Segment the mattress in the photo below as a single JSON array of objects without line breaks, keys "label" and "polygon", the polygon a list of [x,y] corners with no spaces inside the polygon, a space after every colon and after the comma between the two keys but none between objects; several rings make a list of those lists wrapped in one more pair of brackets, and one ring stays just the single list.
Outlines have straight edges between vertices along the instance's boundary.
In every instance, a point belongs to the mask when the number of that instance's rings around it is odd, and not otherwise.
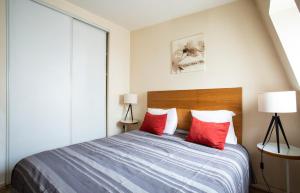
[{"label": "mattress", "polygon": [[158,136],[148,133],[140,131],[132,131],[107,138],[99,139],[39,153],[28,157],[20,161],[14,168],[11,181],[13,192],[18,193],[39,193],[43,192],[52,193],[66,193],[133,192],[139,193],[178,192],[243,193],[247,193],[249,185],[249,158],[246,150],[240,145],[234,145],[226,144],[224,151],[184,141],[184,136],[178,134],[172,136],[168,135]]}]

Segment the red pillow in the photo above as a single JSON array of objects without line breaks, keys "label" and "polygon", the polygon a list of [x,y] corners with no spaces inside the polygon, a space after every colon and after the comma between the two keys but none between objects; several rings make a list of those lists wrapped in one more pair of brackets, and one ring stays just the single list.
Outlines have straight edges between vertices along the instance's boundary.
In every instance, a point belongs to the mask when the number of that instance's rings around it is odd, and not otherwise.
[{"label": "red pillow", "polygon": [[162,135],[164,130],[167,118],[167,114],[159,115],[154,115],[147,112],[145,115],[145,117],[141,127],[140,130],[143,131],[149,132],[158,135]]},{"label": "red pillow", "polygon": [[186,141],[187,141],[204,145],[222,150],[224,149],[225,140],[227,135],[230,123],[231,122],[220,123],[208,122],[204,122],[193,117],[191,127],[188,135],[186,139]]}]

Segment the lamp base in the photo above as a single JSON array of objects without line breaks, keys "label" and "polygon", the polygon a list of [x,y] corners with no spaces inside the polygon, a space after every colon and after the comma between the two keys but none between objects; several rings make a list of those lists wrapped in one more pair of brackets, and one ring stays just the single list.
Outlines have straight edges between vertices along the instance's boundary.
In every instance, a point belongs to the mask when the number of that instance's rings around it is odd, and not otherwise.
[{"label": "lamp base", "polygon": [[132,104],[129,104],[125,117],[124,121],[125,119],[126,121],[127,117],[127,116],[130,109],[131,115],[131,119],[133,123],[133,117],[132,108]]},{"label": "lamp base", "polygon": [[280,153],[280,149],[279,134],[279,128],[283,136],[288,148],[290,148],[289,144],[284,131],[280,118],[276,112],[274,116],[273,115],[271,121],[269,125],[268,130],[264,139],[263,144],[264,146],[266,142],[266,141],[268,137],[272,137],[270,136],[269,135],[271,135],[274,128],[275,126],[276,135],[277,147],[278,153]]}]

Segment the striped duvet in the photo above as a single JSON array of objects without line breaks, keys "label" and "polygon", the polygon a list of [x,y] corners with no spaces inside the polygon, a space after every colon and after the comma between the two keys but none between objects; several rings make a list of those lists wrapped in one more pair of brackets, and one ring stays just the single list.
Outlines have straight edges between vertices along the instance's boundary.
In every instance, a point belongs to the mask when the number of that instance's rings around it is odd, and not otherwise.
[{"label": "striped duvet", "polygon": [[133,131],[127,133],[83,143],[40,153],[26,158],[20,161],[16,166],[13,172],[12,179],[12,184],[13,192],[20,193],[72,193],[129,192],[144,193],[149,192],[153,193],[166,192],[197,192],[224,193],[228,192],[239,193],[248,192],[249,180],[249,162],[246,150],[239,145],[225,145],[225,150],[223,151],[187,142],[181,136],[158,136],[139,131]]}]

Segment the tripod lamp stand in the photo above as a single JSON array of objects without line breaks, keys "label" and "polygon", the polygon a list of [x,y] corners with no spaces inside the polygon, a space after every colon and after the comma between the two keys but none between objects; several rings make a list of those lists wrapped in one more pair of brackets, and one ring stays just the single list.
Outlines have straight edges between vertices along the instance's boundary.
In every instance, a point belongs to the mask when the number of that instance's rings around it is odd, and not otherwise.
[{"label": "tripod lamp stand", "polygon": [[281,92],[266,92],[268,93],[259,94],[258,99],[258,111],[261,112],[270,113],[274,113],[271,120],[266,134],[264,138],[263,145],[265,145],[267,141],[268,138],[270,138],[273,131],[275,129],[276,134],[277,150],[279,154],[280,152],[280,148],[279,135],[280,131],[284,138],[286,144],[288,148],[290,148],[280,117],[277,113],[292,113],[297,112],[296,96],[296,92],[294,91],[283,91]]},{"label": "tripod lamp stand", "polygon": [[124,104],[128,104],[128,107],[124,120],[126,120],[129,112],[130,110],[131,115],[131,119],[133,123],[133,119],[132,106],[133,104],[137,104],[137,95],[135,94],[125,94],[124,97]]}]

